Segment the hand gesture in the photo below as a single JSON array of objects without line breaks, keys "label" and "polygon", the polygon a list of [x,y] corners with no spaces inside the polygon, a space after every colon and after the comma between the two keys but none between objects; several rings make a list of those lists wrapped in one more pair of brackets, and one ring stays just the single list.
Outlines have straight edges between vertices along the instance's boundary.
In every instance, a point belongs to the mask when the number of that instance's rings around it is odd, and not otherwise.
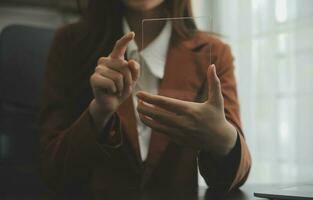
[{"label": "hand gesture", "polygon": [[234,147],[237,135],[236,130],[225,118],[224,109],[224,102],[221,89],[221,84],[216,72],[215,66],[211,65],[207,71],[208,89],[208,100],[202,103],[189,102],[161,96],[157,95],[152,95],[145,92],[138,92],[137,97],[141,100],[137,109],[142,122],[153,129],[169,136],[176,143],[201,150],[206,150],[221,155],[225,155]]},{"label": "hand gesture", "polygon": [[98,61],[98,65],[95,69],[94,73],[90,79],[90,83],[92,87],[96,105],[101,111],[106,112],[115,112],[121,103],[131,94],[135,84],[139,77],[139,73],[140,67],[138,63],[133,60],[127,61],[125,60],[124,56],[127,46],[130,41],[134,39],[134,33],[130,32],[117,41],[113,50],[108,57],[101,57]]}]

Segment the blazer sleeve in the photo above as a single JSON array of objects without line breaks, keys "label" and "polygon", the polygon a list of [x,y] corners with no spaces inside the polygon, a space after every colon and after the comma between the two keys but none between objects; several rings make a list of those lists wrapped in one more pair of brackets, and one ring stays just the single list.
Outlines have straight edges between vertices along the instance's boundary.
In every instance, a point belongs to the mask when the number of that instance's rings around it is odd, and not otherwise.
[{"label": "blazer sleeve", "polygon": [[[83,187],[88,181],[91,172],[91,168],[97,160],[101,159],[105,162],[113,162],[109,159],[120,152],[124,141],[120,123],[117,114],[114,114],[107,125],[100,134],[96,129],[88,109],[78,112],[72,107],[73,101],[71,94],[72,85],[71,74],[68,69],[69,64],[68,59],[72,58],[70,54],[70,38],[64,29],[60,29],[56,33],[48,58],[41,109],[39,118],[40,138],[41,148],[40,146],[41,158],[41,173],[44,180],[51,189],[62,192],[74,188]],[[112,131],[116,132],[111,139],[108,135]]]},{"label": "blazer sleeve", "polygon": [[237,96],[236,82],[234,72],[233,57],[229,46],[225,44],[222,44],[218,51],[216,63],[217,74],[220,79],[223,97],[224,97],[224,110],[226,118],[237,130],[237,141],[235,146],[228,156],[227,156],[221,160],[216,160],[210,153],[202,151],[199,152],[198,160],[200,173],[210,187],[218,191],[225,192],[238,188],[246,181],[250,170],[251,162],[251,158],[241,126],[238,97]]}]

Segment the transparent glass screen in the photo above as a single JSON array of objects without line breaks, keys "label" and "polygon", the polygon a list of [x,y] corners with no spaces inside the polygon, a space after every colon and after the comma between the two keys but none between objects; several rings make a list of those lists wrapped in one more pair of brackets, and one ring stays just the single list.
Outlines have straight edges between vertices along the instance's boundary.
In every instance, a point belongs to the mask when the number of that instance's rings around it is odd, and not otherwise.
[{"label": "transparent glass screen", "polygon": [[[208,43],[202,45],[200,40],[204,41],[213,31],[212,17],[183,17],[181,18],[166,18],[144,19],[141,24],[141,44],[139,45],[139,51],[137,58],[141,66],[141,75],[137,85],[137,90],[142,90],[151,93],[158,93],[156,85],[163,79],[166,73],[166,69],[169,65],[168,61],[171,51],[174,47],[181,47],[187,49],[191,52],[196,52],[202,49],[202,53],[206,54],[206,63],[207,67],[212,64],[212,56],[211,45]],[[182,54],[177,57],[176,55],[176,60],[180,60],[186,55]],[[180,70],[179,65],[176,70]],[[197,58],[190,57],[190,59],[195,59]]]}]

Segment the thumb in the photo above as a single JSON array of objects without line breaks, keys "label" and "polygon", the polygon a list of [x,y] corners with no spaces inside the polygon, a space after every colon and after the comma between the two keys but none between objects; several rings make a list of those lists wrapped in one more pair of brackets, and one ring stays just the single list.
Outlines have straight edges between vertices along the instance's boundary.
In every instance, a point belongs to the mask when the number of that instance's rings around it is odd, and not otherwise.
[{"label": "thumb", "polygon": [[132,77],[132,79],[133,83],[137,81],[139,79],[140,75],[140,64],[134,60],[130,60],[129,62],[128,60],[128,66],[130,70]]},{"label": "thumb", "polygon": [[223,106],[223,98],[221,88],[221,84],[216,72],[216,68],[214,64],[212,65],[210,65],[207,71],[208,89],[208,98],[207,103],[214,105],[218,107]]}]

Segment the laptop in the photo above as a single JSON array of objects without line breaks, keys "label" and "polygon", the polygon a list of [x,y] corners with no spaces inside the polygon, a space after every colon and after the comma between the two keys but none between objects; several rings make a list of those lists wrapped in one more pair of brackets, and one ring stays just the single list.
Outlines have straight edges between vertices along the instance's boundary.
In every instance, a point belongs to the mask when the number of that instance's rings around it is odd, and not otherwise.
[{"label": "laptop", "polygon": [[255,197],[279,200],[313,200],[313,184],[311,185],[306,185],[292,186],[278,189],[270,191],[262,192],[255,192],[254,195]]}]

